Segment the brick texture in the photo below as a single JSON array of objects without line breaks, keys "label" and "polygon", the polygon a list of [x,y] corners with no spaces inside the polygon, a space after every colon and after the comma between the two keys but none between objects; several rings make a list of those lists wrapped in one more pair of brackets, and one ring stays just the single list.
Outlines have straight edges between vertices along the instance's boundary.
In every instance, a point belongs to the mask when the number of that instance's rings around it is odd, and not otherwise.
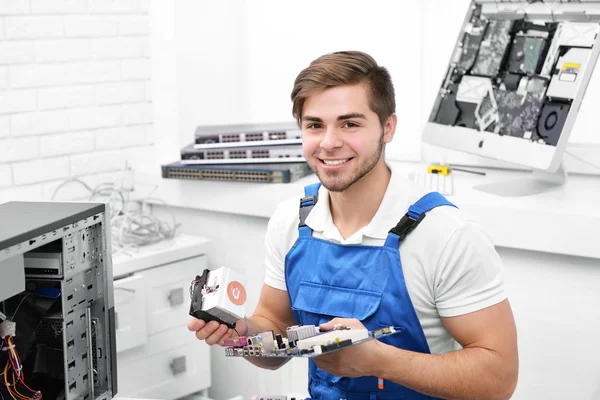
[{"label": "brick texture", "polygon": [[[116,179],[125,165],[141,165],[154,157],[154,138],[151,71],[149,3],[145,0],[0,0],[0,203],[12,200],[49,200],[56,188],[70,178],[78,178],[95,185]],[[74,185],[67,185],[68,190],[61,191],[61,199],[83,192]]]}]

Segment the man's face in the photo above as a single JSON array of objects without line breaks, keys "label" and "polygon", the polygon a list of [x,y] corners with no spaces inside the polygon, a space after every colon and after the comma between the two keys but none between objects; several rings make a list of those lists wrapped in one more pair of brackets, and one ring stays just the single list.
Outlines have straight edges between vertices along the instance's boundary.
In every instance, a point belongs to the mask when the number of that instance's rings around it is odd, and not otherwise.
[{"label": "man's face", "polygon": [[395,126],[388,132],[390,126],[382,127],[376,113],[371,110],[368,103],[369,99],[366,85],[361,84],[340,86],[328,89],[306,98],[303,108],[302,127],[303,149],[307,161],[324,186],[332,192],[340,192],[345,190],[372,170],[382,157],[384,144],[391,140]]}]

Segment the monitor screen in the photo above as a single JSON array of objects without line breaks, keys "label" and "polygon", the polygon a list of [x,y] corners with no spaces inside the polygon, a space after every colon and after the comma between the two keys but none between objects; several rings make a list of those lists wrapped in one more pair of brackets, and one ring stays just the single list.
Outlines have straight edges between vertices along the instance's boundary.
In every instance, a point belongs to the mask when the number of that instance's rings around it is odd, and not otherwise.
[{"label": "monitor screen", "polygon": [[595,65],[599,50],[600,10],[597,4],[586,3],[522,2],[505,3],[479,0],[471,3],[466,16],[423,134],[423,141],[431,144],[546,171],[557,170]]}]

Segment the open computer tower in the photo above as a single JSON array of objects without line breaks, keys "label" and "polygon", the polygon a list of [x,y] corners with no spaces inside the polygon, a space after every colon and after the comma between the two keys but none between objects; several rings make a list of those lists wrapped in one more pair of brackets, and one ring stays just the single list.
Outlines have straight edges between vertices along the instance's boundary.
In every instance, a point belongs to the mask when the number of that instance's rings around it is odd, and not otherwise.
[{"label": "open computer tower", "polygon": [[0,344],[4,349],[0,354],[0,392],[5,400],[28,398],[50,400],[109,400],[117,394],[115,323],[110,238],[110,220],[108,204],[93,203],[10,202],[0,205],[0,322],[5,319],[2,328],[6,337],[0,338]]},{"label": "open computer tower", "polygon": [[468,9],[423,134],[423,142],[443,147],[528,167],[534,171],[533,179],[505,185],[493,184],[486,189],[499,194],[514,195],[534,193],[564,184],[566,175],[562,167],[562,157],[597,61],[600,50],[600,1],[592,0],[571,1],[473,0]]}]

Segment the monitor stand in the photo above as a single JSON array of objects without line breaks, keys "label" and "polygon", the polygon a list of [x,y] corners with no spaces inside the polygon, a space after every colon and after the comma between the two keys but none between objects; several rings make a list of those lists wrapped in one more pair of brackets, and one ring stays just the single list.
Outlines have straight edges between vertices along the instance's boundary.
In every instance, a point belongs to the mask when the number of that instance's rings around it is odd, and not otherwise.
[{"label": "monitor stand", "polygon": [[518,197],[532,195],[541,193],[557,189],[565,185],[567,178],[567,174],[562,161],[559,167],[555,172],[549,172],[542,170],[534,170],[530,176],[501,182],[496,182],[474,186],[474,189],[485,192],[505,197]]}]

